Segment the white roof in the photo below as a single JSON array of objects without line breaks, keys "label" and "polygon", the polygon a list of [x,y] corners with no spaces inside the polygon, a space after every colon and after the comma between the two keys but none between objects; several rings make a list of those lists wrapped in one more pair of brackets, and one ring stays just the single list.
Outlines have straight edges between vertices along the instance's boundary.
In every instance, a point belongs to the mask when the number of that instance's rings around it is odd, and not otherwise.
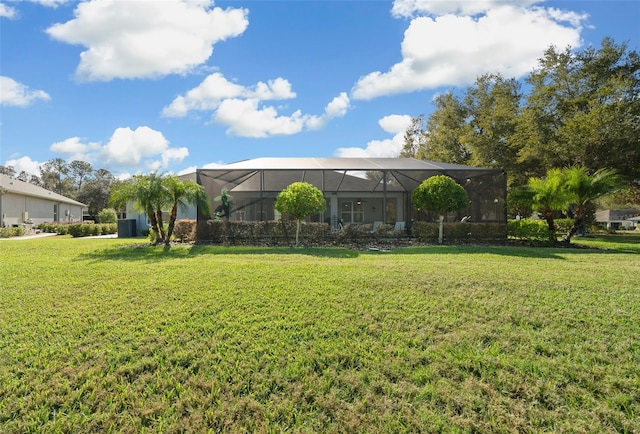
[{"label": "white roof", "polygon": [[490,169],[408,158],[256,158],[232,163],[219,167],[215,167],[216,170],[289,170],[293,169],[304,170],[355,170],[359,171],[378,170],[445,171],[453,170],[468,171],[500,171],[500,169]]}]

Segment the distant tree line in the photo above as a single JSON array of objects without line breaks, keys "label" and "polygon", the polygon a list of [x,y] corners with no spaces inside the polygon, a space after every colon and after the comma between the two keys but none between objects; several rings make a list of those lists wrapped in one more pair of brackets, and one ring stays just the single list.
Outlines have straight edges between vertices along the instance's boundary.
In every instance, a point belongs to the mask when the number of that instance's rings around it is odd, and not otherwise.
[{"label": "distant tree line", "polygon": [[550,46],[539,60],[536,68],[527,76],[522,84],[514,78],[506,78],[499,74],[486,74],[478,77],[475,83],[460,93],[448,92],[439,95],[434,99],[435,110],[426,120],[422,115],[415,118],[405,134],[405,141],[401,156],[483,167],[503,168],[507,171],[509,188],[527,185],[530,178],[545,177],[550,169],[582,166],[590,175],[601,169],[614,170],[629,187],[619,201],[640,204],[640,55],[623,44],[616,44],[611,38],[604,38],[599,49],[589,47],[581,51],[560,50]]},{"label": "distant tree line", "polygon": [[18,175],[12,166],[0,166],[0,173],[15,177],[15,178],[41,187],[78,201],[87,205],[89,215],[97,216],[100,211],[109,207],[110,190],[119,182],[108,169],[94,169],[90,163],[78,160],[68,162],[60,158],[55,158],[39,166],[40,176],[29,174],[22,170]]}]

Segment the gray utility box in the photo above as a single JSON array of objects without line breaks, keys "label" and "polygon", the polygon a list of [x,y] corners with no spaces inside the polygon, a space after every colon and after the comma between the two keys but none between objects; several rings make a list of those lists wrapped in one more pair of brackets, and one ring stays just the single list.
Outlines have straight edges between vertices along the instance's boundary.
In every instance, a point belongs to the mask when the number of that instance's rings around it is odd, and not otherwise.
[{"label": "gray utility box", "polygon": [[117,234],[118,238],[132,238],[137,236],[136,225],[136,220],[132,219],[122,219],[118,220],[117,227]]}]

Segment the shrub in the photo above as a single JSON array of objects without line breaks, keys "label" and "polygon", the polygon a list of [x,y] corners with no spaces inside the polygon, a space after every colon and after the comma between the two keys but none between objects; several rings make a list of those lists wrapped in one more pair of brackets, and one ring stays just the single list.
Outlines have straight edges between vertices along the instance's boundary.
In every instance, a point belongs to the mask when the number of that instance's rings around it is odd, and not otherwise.
[{"label": "shrub", "polygon": [[[416,238],[422,242],[433,242],[438,240],[439,224],[435,223],[425,222],[421,221],[417,221],[412,223],[410,232],[412,236]],[[448,232],[447,235],[448,238]]]},{"label": "shrub", "polygon": [[[496,223],[443,223],[445,240],[452,242],[502,242],[506,240],[507,236],[507,228],[504,224]],[[439,223],[417,221],[413,223],[411,229],[411,235],[422,242],[434,243],[439,241]]]},{"label": "shrub", "polygon": [[96,224],[91,221],[84,221],[86,222],[63,225],[56,225],[56,233],[63,235],[69,233],[73,238],[77,237],[96,236],[117,233],[117,223]]},{"label": "shrub", "polygon": [[565,234],[569,232],[572,227],[574,223],[574,219],[565,218],[563,219],[555,219],[555,225],[557,234],[558,233]]},{"label": "shrub", "polygon": [[[205,222],[201,222],[196,225],[196,239],[201,242],[230,245],[235,244],[257,244],[264,243],[272,245],[289,244],[296,231],[296,222],[283,220],[279,221],[235,222],[216,220],[209,220]],[[326,223],[301,223],[300,232],[307,244],[315,244],[323,242],[329,227]]]},{"label": "shrub", "polygon": [[507,225],[508,231],[508,236],[511,238],[530,241],[544,241],[546,242],[550,240],[550,233],[548,225],[546,221],[542,220],[524,219],[518,220],[509,220]]},{"label": "shrub", "polygon": [[103,224],[108,223],[117,223],[117,214],[115,210],[110,208],[106,208],[104,209],[98,213],[98,219],[99,223]]},{"label": "shrub", "polygon": [[176,238],[182,242],[189,241],[194,241],[196,234],[196,220],[183,219],[176,221],[173,234],[175,238]]},{"label": "shrub", "polygon": [[76,237],[80,237],[85,236],[83,232],[82,224],[75,224],[71,225],[68,225],[67,230],[70,235],[75,238]]},{"label": "shrub", "polygon": [[359,243],[363,241],[368,240],[372,237],[372,224],[363,224],[359,225],[347,224],[343,228],[338,234],[336,240],[338,243],[349,242]]},{"label": "shrub", "polygon": [[102,233],[105,234],[116,234],[117,232],[117,223],[105,223],[107,224],[102,224]]},{"label": "shrub", "polygon": [[0,238],[7,238],[12,237],[21,236],[25,234],[25,229],[21,226],[17,226],[19,227],[12,227],[0,228]]}]

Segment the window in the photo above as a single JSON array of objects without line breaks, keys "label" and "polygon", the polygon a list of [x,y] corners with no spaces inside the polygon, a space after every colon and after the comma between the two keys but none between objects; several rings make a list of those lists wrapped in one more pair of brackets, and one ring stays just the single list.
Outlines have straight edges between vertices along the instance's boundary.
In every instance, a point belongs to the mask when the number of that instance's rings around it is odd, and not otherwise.
[{"label": "window", "polygon": [[340,203],[341,215],[341,219],[343,224],[357,223],[364,223],[364,216],[363,201],[359,200],[341,200]]},{"label": "window", "polygon": [[58,221],[58,204],[54,204],[53,207],[53,221],[56,222]]}]

